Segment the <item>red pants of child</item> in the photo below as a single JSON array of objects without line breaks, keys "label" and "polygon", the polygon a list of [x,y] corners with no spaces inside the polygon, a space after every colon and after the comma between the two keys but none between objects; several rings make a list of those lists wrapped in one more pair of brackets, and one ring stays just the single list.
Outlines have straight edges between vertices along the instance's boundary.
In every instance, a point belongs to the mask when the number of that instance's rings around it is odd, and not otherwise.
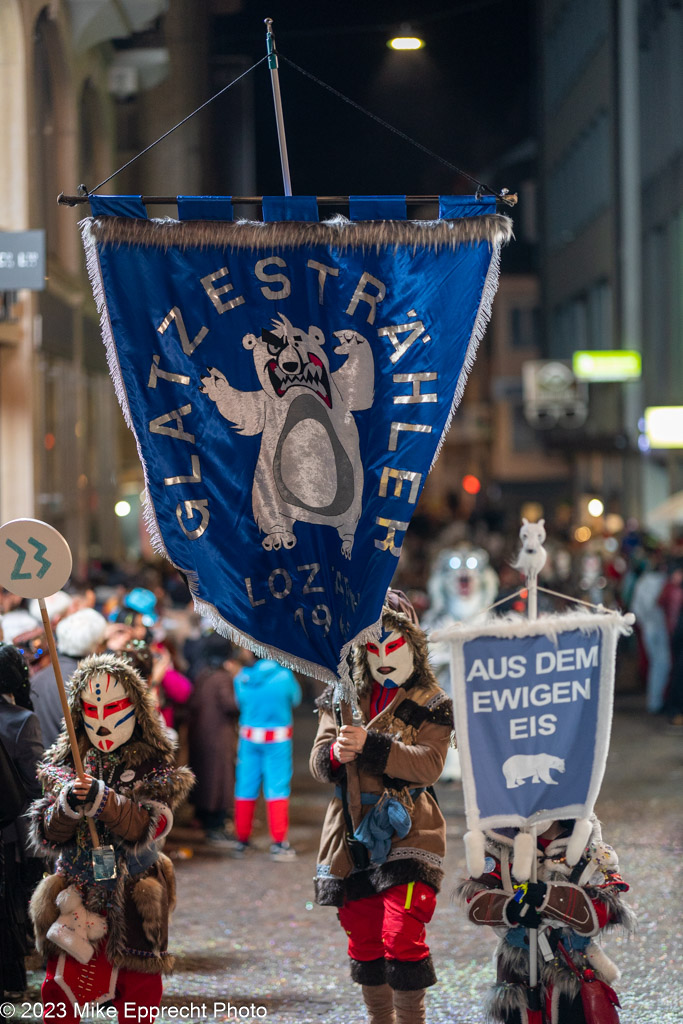
[{"label": "red pants of child", "polygon": [[394,886],[381,893],[346,903],[338,910],[339,921],[348,935],[348,954],[354,961],[373,961],[383,957],[391,960],[418,961],[429,957],[425,926],[432,918],[436,905],[436,892],[428,885],[420,881]]},{"label": "red pants of child", "polygon": [[[163,987],[161,974],[141,972],[121,967],[116,980],[115,995],[111,1003],[117,1010],[119,1024],[137,1024],[142,1020],[149,1021],[153,1019],[149,1009],[160,1007]],[[41,988],[41,1000],[45,1008],[44,1019],[49,1024],[78,1024],[80,1017],[74,1012],[74,1008],[70,999],[55,978],[58,963],[57,958],[50,957],[47,962],[46,975]],[[85,990],[81,995],[76,988],[72,990],[77,1001],[81,1007],[92,999]],[[80,967],[81,972],[86,973],[89,965],[81,966],[71,958],[67,958],[72,961],[70,965],[76,976]],[[101,951],[96,960],[105,959]]]}]

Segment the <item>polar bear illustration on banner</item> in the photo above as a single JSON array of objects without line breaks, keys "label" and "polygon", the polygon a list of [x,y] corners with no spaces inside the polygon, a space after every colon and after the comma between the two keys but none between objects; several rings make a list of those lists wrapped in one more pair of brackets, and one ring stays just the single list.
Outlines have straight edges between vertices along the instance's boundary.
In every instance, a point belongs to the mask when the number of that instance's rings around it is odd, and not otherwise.
[{"label": "polar bear illustration on banner", "polygon": [[512,756],[503,763],[502,770],[506,780],[506,788],[516,788],[525,784],[526,778],[531,778],[531,783],[538,783],[542,782],[549,785],[558,785],[557,781],[550,776],[551,769],[562,773],[566,770],[564,760],[556,756],[544,753],[526,755],[520,754]]},{"label": "polar bear illustration on banner", "polygon": [[266,551],[295,547],[294,523],[304,522],[335,527],[342,542],[342,554],[350,559],[362,503],[363,473],[357,427],[352,413],[371,408],[374,394],[374,359],[367,340],[351,328],[333,332],[338,344],[333,353],[347,357],[340,368],[330,373],[323,332],[319,327],[297,328],[280,312],[272,322],[272,330],[262,329],[260,336],[247,333],[242,340],[243,347],[252,353],[261,391],[240,391],[231,386],[223,372],[210,366],[200,388],[216,405],[221,415],[242,435],[262,435],[261,445],[253,479],[252,502],[254,518],[264,537],[261,544]]}]

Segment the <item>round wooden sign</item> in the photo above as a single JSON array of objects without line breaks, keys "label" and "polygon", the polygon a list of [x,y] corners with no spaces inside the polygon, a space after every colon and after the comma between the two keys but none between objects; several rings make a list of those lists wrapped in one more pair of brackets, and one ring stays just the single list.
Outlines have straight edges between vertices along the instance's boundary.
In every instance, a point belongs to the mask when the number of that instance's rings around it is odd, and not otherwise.
[{"label": "round wooden sign", "polygon": [[0,585],[10,592],[23,598],[45,598],[59,591],[69,578],[72,568],[72,556],[68,543],[58,531],[42,521],[31,519],[17,519],[0,526]]}]

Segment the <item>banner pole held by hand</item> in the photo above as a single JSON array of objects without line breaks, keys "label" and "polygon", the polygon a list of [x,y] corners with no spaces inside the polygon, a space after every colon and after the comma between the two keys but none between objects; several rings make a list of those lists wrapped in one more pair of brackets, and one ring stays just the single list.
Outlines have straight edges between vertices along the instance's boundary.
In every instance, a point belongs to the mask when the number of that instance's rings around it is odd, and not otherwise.
[{"label": "banner pole held by hand", "polygon": [[[543,543],[546,538],[543,519],[536,523],[530,523],[524,518],[520,532],[520,538],[522,542],[522,548],[515,565],[525,574],[528,592],[528,619],[535,622],[538,617],[538,574],[543,567],[547,558]],[[538,928],[528,928],[529,952],[529,986],[531,991],[529,1004],[530,1018],[538,1011],[538,939]],[[530,883],[536,883],[538,879],[537,840],[537,827],[535,823],[530,830],[532,841],[532,855],[530,877]]]},{"label": "banner pole held by hand", "polygon": [[[59,663],[53,634],[45,602],[45,598],[59,591],[69,578],[72,568],[72,555],[67,541],[55,528],[42,521],[29,518],[21,518],[3,524],[0,528],[0,584],[11,593],[25,599],[37,599],[39,605],[72,753],[75,771],[83,782],[85,775]],[[94,821],[87,819],[94,849],[101,848]]]},{"label": "banner pole held by hand", "polygon": [[[38,602],[45,631],[53,669],[55,676],[66,727],[69,738],[75,769],[77,774],[82,781],[86,777],[80,754],[78,743],[68,702],[51,625],[44,598],[39,598]],[[88,817],[88,825],[94,849],[99,848],[100,844],[98,835],[94,821]]]}]

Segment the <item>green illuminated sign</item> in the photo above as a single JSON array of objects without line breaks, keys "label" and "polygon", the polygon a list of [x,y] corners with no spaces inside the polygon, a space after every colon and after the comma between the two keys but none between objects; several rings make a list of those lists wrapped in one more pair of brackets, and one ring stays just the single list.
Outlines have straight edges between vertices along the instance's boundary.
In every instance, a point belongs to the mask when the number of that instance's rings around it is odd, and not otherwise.
[{"label": "green illuminated sign", "polygon": [[640,379],[642,370],[642,361],[640,352],[629,350],[603,350],[589,351],[585,350],[573,352],[573,373],[577,379],[593,382],[614,382]]}]

